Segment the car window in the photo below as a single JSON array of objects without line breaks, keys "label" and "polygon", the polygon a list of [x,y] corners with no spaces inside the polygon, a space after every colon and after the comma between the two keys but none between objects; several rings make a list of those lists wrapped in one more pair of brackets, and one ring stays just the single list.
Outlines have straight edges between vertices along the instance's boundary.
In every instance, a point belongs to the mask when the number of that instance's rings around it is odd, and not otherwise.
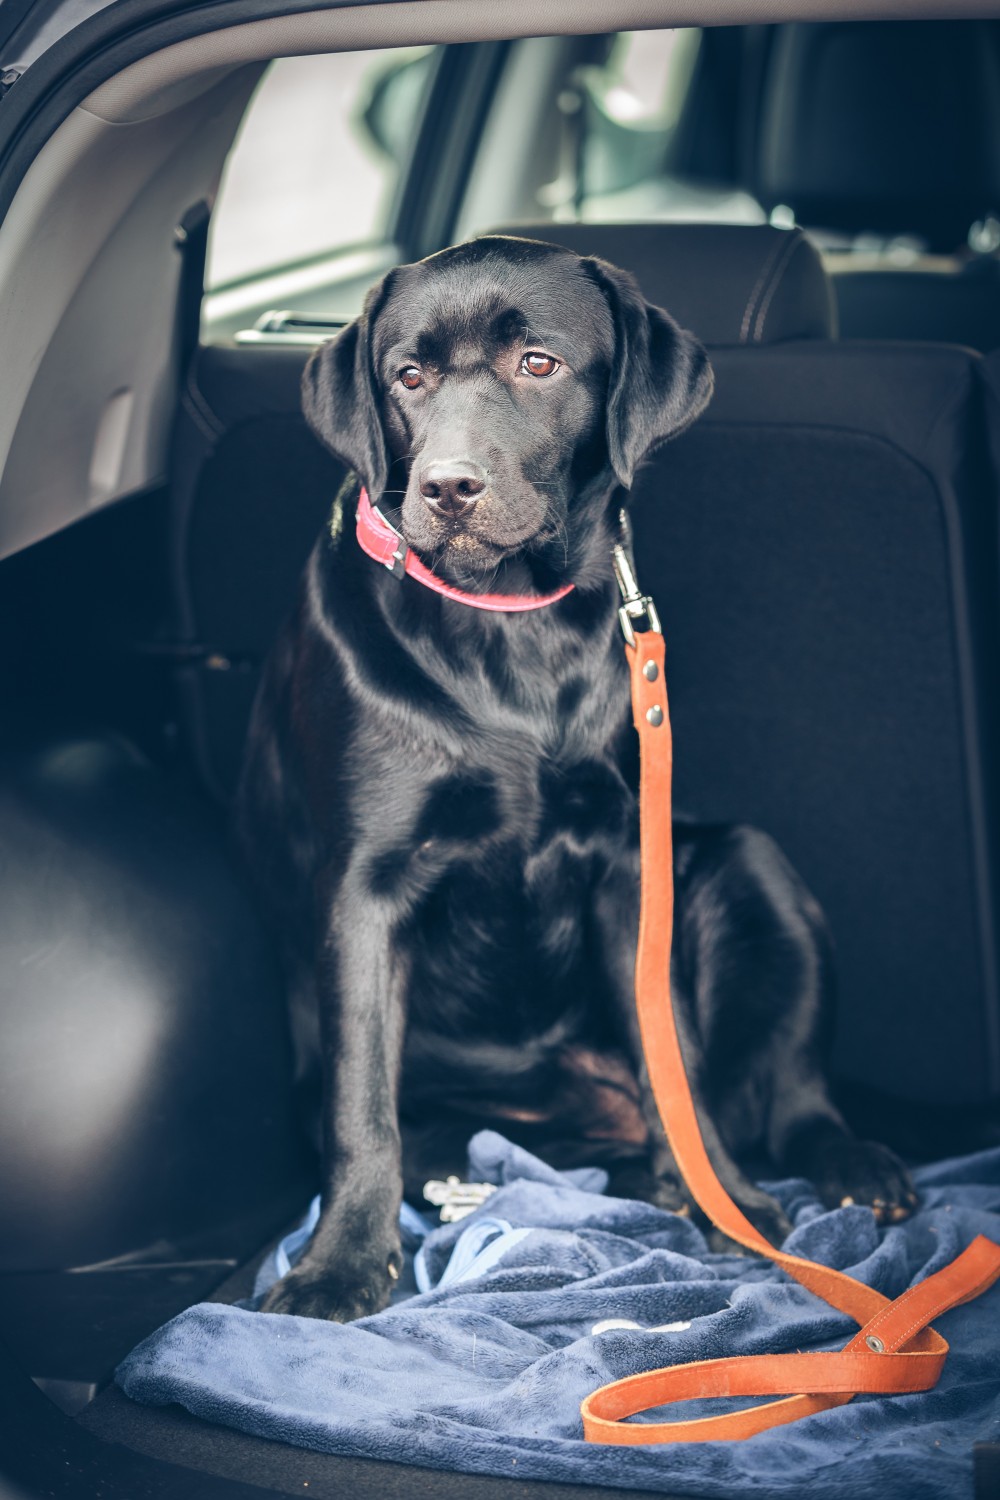
[{"label": "car window", "polygon": [[582,68],[575,79],[582,117],[582,152],[580,192],[584,202],[660,177],[668,161],[670,144],[687,95],[701,39],[701,30],[688,28],[649,32],[618,33],[604,66]]},{"label": "car window", "polygon": [[[574,220],[611,221],[674,219],[762,222],[761,206],[734,183],[705,179],[689,170],[690,149],[684,133],[686,108],[693,102],[705,33],[698,27],[621,33],[603,39],[602,55],[582,61],[571,52],[560,51],[553,37],[520,42],[483,133],[479,156],[461,217],[462,232],[469,235],[501,223]],[[547,99],[547,114],[540,111],[525,125],[525,99]],[[483,190],[484,182],[494,184],[492,195]],[[522,160],[513,161],[522,142]]]},{"label": "car window", "polygon": [[739,188],[691,179],[686,173],[681,128],[704,38],[701,29],[687,28],[661,31],[618,33],[604,67],[584,69],[579,80],[582,118],[581,160],[574,215],[589,221],[619,221],[656,219],[761,222],[766,218],[757,201]]},{"label": "car window", "polygon": [[213,290],[350,247],[376,243],[388,237],[395,194],[418,122],[438,49],[428,47],[283,58],[271,63],[255,92],[227,161],[212,218],[206,285]]}]

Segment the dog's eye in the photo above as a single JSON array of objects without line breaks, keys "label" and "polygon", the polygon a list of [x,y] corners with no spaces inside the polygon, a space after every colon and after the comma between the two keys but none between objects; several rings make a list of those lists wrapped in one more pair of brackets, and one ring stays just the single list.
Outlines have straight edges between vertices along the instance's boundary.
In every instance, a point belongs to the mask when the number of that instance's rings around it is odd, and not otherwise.
[{"label": "dog's eye", "polygon": [[521,371],[536,377],[545,377],[551,375],[558,367],[558,363],[553,357],[540,353],[535,352],[524,355],[521,364]]},{"label": "dog's eye", "polygon": [[422,385],[423,379],[421,371],[416,366],[408,366],[401,369],[398,373],[398,378],[405,388],[412,390],[417,388]]}]

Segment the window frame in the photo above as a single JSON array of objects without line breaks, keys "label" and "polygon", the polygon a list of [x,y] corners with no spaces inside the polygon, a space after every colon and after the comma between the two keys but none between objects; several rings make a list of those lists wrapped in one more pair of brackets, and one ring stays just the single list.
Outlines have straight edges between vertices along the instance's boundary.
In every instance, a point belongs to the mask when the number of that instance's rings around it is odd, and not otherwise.
[{"label": "window frame", "polygon": [[400,166],[382,237],[359,241],[242,277],[205,293],[202,309],[202,343],[229,343],[278,308],[294,312],[318,312],[321,304],[339,292],[345,301],[358,298],[365,287],[394,264],[423,257],[450,241],[480,140],[511,45],[506,41],[440,45],[409,148]]}]

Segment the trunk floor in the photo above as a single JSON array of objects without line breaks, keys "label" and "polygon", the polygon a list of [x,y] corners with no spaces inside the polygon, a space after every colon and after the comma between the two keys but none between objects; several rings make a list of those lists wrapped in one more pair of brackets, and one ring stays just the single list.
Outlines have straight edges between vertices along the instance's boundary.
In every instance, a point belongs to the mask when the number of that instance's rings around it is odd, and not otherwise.
[{"label": "trunk floor", "polygon": [[[559,1500],[572,1495],[602,1500],[670,1500],[663,1493],[576,1485],[426,1469],[381,1461],[320,1453],[260,1438],[197,1418],[177,1404],[156,1408],[131,1401],[115,1384],[107,1385],[76,1418],[78,1425],[97,1438],[160,1461],[260,1488],[265,1494],[305,1496],[310,1500],[433,1500]],[[210,1295],[209,1300],[230,1302],[250,1294],[257,1265],[280,1235],[250,1261],[226,1278]]]},{"label": "trunk floor", "polygon": [[277,1495],[307,1496],[311,1500],[368,1500],[488,1500],[557,1500],[571,1496],[588,1496],[595,1500],[669,1500],[661,1493],[528,1481],[410,1467],[385,1462],[322,1454],[269,1441],[204,1422],[178,1406],[151,1407],[132,1402],[114,1385],[98,1395],[77,1420],[94,1436],[152,1458],[248,1484]]}]

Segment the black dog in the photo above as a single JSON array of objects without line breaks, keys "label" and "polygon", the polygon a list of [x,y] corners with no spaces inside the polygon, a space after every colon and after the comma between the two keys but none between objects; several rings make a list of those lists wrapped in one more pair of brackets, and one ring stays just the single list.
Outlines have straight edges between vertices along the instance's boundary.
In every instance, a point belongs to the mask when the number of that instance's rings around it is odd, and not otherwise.
[{"label": "black dog", "polygon": [[[323,1216],[304,1260],[268,1297],[266,1309],[346,1320],[384,1306],[401,1261],[397,1214],[403,1189],[417,1197],[427,1177],[463,1172],[468,1135],[491,1123],[557,1166],[604,1163],[612,1192],[689,1210],[645,1080],[634,1016],[633,973],[638,907],[637,757],[610,556],[619,506],[645,453],[689,424],[709,401],[712,378],[703,350],[618,269],[552,246],[493,236],[391,271],[369,295],[363,315],[309,361],[304,406],[313,430],[350,465],[436,577],[464,591],[542,596],[572,582],[570,594],[530,613],[491,613],[444,597],[371,561],[353,535],[359,482],[348,483],[308,565],[299,610],[270,657],[255,710],[239,802],[244,844],[284,936],[299,1074],[311,1097],[324,1163]],[[916,1202],[904,1169],[886,1148],[854,1142],[829,1097],[823,1075],[831,974],[821,912],[771,841],[751,828],[676,827],[677,924],[673,978],[705,1140],[721,1179],[752,1220],[775,1241],[789,1228],[778,1206],[744,1177],[732,1157],[760,1146],[783,1168],[812,1177],[828,1204],[850,1197],[892,1218]]]}]

